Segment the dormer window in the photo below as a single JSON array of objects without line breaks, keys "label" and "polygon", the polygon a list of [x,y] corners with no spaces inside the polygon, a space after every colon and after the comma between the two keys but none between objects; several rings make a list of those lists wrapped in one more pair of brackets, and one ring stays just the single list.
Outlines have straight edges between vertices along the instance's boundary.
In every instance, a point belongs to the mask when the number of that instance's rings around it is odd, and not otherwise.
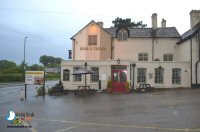
[{"label": "dormer window", "polygon": [[118,33],[118,40],[123,41],[123,40],[127,40],[128,38],[128,31],[123,28],[119,30]]}]

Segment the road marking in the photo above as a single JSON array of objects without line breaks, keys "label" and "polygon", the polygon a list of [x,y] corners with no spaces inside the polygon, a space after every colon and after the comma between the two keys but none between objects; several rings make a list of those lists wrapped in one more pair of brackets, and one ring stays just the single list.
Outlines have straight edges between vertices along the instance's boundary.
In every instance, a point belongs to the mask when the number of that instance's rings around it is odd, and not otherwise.
[{"label": "road marking", "polygon": [[115,127],[130,128],[138,128],[158,130],[163,130],[178,131],[184,131],[186,132],[191,131],[200,132],[200,128],[195,129],[183,128],[168,128],[153,126],[147,126],[131,125],[127,125],[111,124],[95,123],[83,122],[71,121],[59,120],[43,119],[34,118],[32,119],[44,121],[60,122],[76,123],[78,124],[78,125],[71,127],[64,129],[62,129],[63,131],[67,129],[68,130],[73,129],[73,128],[85,125],[89,125],[87,126],[91,125],[108,127]]},{"label": "road marking", "polygon": [[32,131],[30,132],[39,132],[37,130],[33,128],[28,128]]},{"label": "road marking", "polygon": [[46,121],[58,122],[62,122],[75,123],[79,124],[83,122],[70,121],[60,120],[44,119],[33,118],[33,120],[37,120]]},{"label": "road marking", "polygon": [[80,126],[84,125],[84,123],[80,123],[80,124],[70,127],[69,127],[65,129],[56,130],[55,132],[61,132],[70,130],[74,128],[76,128]]}]

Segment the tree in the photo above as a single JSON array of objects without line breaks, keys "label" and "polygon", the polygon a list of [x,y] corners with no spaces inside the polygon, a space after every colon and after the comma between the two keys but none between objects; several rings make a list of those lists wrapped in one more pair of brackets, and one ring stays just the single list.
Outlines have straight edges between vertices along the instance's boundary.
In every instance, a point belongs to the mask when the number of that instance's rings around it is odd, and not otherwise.
[{"label": "tree", "polygon": [[5,60],[0,60],[0,69],[5,69],[16,68],[17,67],[16,63],[11,61]]},{"label": "tree", "polygon": [[44,67],[40,65],[36,64],[34,64],[30,66],[29,65],[28,70],[36,71],[40,71],[44,70]]},{"label": "tree", "polygon": [[111,22],[114,24],[114,27],[128,27],[139,28],[143,28],[147,26],[147,24],[143,24],[143,21],[135,22],[131,22],[131,18],[122,19],[122,18],[117,17],[116,19]]},{"label": "tree", "polygon": [[25,66],[27,70],[28,66],[26,62],[25,64],[23,60],[17,67],[17,72],[20,73],[24,73],[24,68]]},{"label": "tree", "polygon": [[60,66],[62,58],[61,60],[61,58],[57,58],[50,56],[44,55],[40,57],[40,63],[41,63],[46,67],[56,67]]},{"label": "tree", "polygon": [[0,72],[3,73],[16,72],[17,67],[16,63],[11,61],[5,60],[0,60]]}]

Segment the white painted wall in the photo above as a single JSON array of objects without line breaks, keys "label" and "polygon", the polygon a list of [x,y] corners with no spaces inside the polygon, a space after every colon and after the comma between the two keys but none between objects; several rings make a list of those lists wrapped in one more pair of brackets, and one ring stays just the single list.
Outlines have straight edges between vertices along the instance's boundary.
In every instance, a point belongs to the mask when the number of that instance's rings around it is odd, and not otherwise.
[{"label": "white painted wall", "polygon": [[[171,88],[186,87],[190,87],[190,63],[188,62],[134,62],[136,63],[134,80],[135,87],[138,87],[139,85],[137,82],[137,68],[147,68],[147,81],[148,82],[145,82],[150,84],[156,88]],[[71,74],[73,73],[73,67],[75,66],[79,66],[84,67],[84,64],[86,61],[62,61],[61,66],[61,79],[64,85],[65,90],[66,89],[73,90],[77,89],[78,84],[79,85],[84,85],[84,79],[83,77],[81,82],[73,82],[73,76],[74,75],[70,75],[70,81],[63,81],[63,70],[65,69],[69,69]],[[106,80],[102,80],[102,89],[106,89],[107,84],[107,80],[111,77],[111,65],[117,65],[117,61],[116,60],[108,61],[92,61],[91,60],[87,61],[88,67],[86,68],[90,69],[90,67],[99,67],[99,71],[100,79],[101,81],[102,74],[106,74]],[[155,84],[154,81],[155,74],[155,70],[160,64],[164,69],[164,83],[162,84]],[[176,85],[172,84],[172,68],[181,68],[182,74],[181,80],[181,84],[180,85]],[[121,60],[120,63],[122,65],[127,65],[127,80],[131,81],[132,83],[133,75],[133,69],[131,69],[132,73],[131,74],[130,72],[130,64],[134,63],[132,62],[134,61],[127,61]],[[90,80],[90,75],[87,75],[87,84],[91,86],[92,89],[94,89],[98,90],[98,83],[91,83]],[[149,78],[149,73],[152,73],[153,75],[152,79]],[[131,75],[131,77],[130,78],[130,73]]]},{"label": "white painted wall", "polygon": [[167,54],[168,53],[173,54],[174,57],[174,50],[176,43],[179,39],[180,38],[157,38],[155,39],[154,48],[154,59],[160,59],[158,60],[163,61],[163,54]]},{"label": "white painted wall", "polygon": [[[129,60],[138,61],[138,54],[141,53],[148,53],[148,61],[152,61],[152,51],[153,39],[151,38],[129,38],[128,40],[124,41],[119,41],[116,37],[113,42],[114,50],[114,59],[120,58],[122,60]],[[154,42],[154,60],[157,59],[158,59],[161,61],[163,61],[163,54],[169,53],[173,54],[174,57],[174,50],[176,43],[179,39],[180,38],[156,38]]]},{"label": "white painted wall", "polygon": [[[80,85],[85,85],[85,80],[83,75],[82,77],[82,81],[80,82],[73,82],[73,75],[70,75],[70,81],[63,81],[63,70],[66,69],[70,70],[70,74],[74,73],[73,72],[73,67],[77,67],[76,66],[80,67],[84,67],[85,62],[87,62],[87,69],[90,69],[90,67],[99,67],[99,79],[101,80],[102,88],[102,89],[106,89],[107,87],[107,82],[110,77],[111,79],[111,65],[117,65],[117,61],[116,60],[114,61],[94,61],[90,60],[84,61],[79,61],[76,60],[72,61],[62,61],[61,64],[61,79],[64,86],[64,89],[74,90],[78,88],[76,87]],[[122,65],[127,65],[127,80],[130,80],[130,62],[128,61],[124,61],[124,60],[119,63]],[[98,90],[99,86],[98,82],[96,83],[90,82],[90,75],[87,75],[87,84],[91,86],[92,89],[94,89]],[[106,75],[106,80],[102,80],[102,75]]]},{"label": "white painted wall", "polygon": [[174,57],[175,61],[191,61],[190,48],[190,40],[188,40],[184,42],[179,45],[176,45],[175,48],[175,59]]},{"label": "white painted wall", "polygon": [[114,59],[118,59],[119,58],[121,60],[129,60],[138,61],[138,53],[143,52],[148,53],[148,60],[151,60],[152,52],[151,53],[152,49],[152,39],[150,38],[129,38],[128,40],[124,41],[119,41],[116,37],[113,41],[114,50],[113,53],[114,56],[113,57]]},{"label": "white painted wall", "polygon": [[[147,68],[147,82],[145,83],[148,83],[155,87],[156,88],[171,88],[186,87],[190,87],[190,63],[188,62],[136,62],[135,73],[136,73],[135,76],[136,79],[135,80],[136,87],[139,87],[139,84],[137,82],[137,68]],[[181,68],[182,74],[181,83],[180,85],[176,85],[172,84],[172,68]],[[155,68],[158,68],[160,65],[163,69],[164,67],[164,83],[162,84],[156,84],[154,83],[155,73]],[[149,78],[149,74],[153,74],[153,75],[152,79]]]}]

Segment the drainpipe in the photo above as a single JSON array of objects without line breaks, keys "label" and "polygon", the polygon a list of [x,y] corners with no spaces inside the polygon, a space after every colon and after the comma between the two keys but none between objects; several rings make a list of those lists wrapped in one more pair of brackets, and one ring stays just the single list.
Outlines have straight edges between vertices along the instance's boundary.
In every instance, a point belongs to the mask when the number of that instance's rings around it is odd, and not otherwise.
[{"label": "drainpipe", "polygon": [[73,52],[72,50],[73,58],[71,59],[75,60],[75,39],[73,39]]},{"label": "drainpipe", "polygon": [[132,80],[131,76],[132,72],[131,67],[131,63],[130,65],[130,86],[132,86],[132,81],[131,83]]},{"label": "drainpipe", "polygon": [[155,45],[156,35],[156,29],[152,29],[151,36],[152,34],[152,61],[154,61],[154,54],[155,48],[154,50]]},{"label": "drainpipe", "polygon": [[113,40],[111,36],[111,61],[113,58]]},{"label": "drainpipe", "polygon": [[192,65],[193,60],[192,59],[192,38],[190,36],[190,55],[191,59],[190,57],[191,61],[190,65],[191,73],[191,86],[192,88],[192,83],[193,79],[192,75],[193,71],[191,70],[193,70]]},{"label": "drainpipe", "polygon": [[[200,41],[199,30],[198,32],[198,37],[199,51],[199,58],[197,62],[195,64],[195,68],[196,82],[196,86],[198,83],[198,65],[200,61]],[[199,26],[198,29],[200,29]]]},{"label": "drainpipe", "polygon": [[153,36],[152,43],[152,61],[154,61],[154,46],[155,38]]},{"label": "drainpipe", "polygon": [[134,90],[134,88],[135,82],[134,84],[135,80],[135,70],[136,64],[134,62],[132,65],[131,63],[133,70],[133,81],[131,82],[133,82],[132,86],[132,90]]}]

